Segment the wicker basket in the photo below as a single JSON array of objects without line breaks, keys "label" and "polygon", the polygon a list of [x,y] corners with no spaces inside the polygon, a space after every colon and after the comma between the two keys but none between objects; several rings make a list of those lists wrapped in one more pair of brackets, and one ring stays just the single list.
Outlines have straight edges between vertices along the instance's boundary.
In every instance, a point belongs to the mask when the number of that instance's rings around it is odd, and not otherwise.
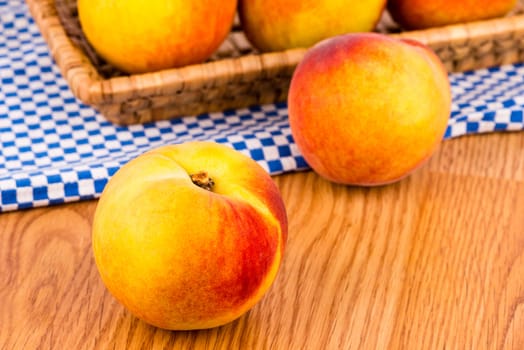
[{"label": "wicker basket", "polygon": [[[31,12],[49,46],[53,57],[76,97],[83,102],[96,108],[109,120],[118,124],[134,124],[186,115],[192,115],[273,102],[285,101],[291,76],[294,69],[305,53],[305,49],[297,49],[280,52],[260,54],[254,50],[244,36],[239,25],[235,25],[228,38],[212,58],[206,63],[145,74],[124,75],[101,60],[87,43],[81,31],[77,15],[75,0],[27,0]],[[449,71],[461,71],[524,61],[524,0],[520,0],[515,11],[503,18],[417,31],[400,32],[386,12],[377,30],[392,35],[413,38],[426,44],[435,50]]]}]

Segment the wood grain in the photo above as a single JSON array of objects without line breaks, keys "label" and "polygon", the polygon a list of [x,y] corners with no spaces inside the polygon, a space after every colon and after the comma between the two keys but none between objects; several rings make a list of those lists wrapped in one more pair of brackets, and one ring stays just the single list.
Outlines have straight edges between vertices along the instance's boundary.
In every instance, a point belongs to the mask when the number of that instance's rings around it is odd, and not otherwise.
[{"label": "wood grain", "polygon": [[284,262],[276,281],[264,299],[242,318],[220,328],[188,332],[172,332],[154,328],[133,317],[110,296],[99,279],[91,251],[90,233],[95,201],[4,214],[0,216],[0,347],[4,349],[354,349],[524,349],[524,166],[524,132],[466,137],[446,141],[428,164],[409,177],[393,185],[371,188],[362,188],[332,184],[309,172],[282,175],[275,178],[286,204],[290,223],[288,246]]}]

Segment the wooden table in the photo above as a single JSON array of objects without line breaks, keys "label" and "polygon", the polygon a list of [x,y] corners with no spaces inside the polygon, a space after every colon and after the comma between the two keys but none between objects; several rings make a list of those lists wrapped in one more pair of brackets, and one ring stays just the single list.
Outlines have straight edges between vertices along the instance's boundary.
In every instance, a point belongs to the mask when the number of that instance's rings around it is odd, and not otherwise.
[{"label": "wooden table", "polygon": [[0,348],[5,349],[123,349],[127,348],[250,349],[524,349],[524,132],[475,136],[446,141],[429,163],[409,177],[396,184],[374,188],[345,187],[327,182],[310,171],[274,177],[286,202],[290,224],[288,245],[284,262],[276,281],[264,299],[251,311],[231,324],[216,329],[188,332],[172,332],[154,328],[136,319],[118,304],[105,289],[98,275],[91,252],[90,232],[95,201],[4,214],[0,216]]}]

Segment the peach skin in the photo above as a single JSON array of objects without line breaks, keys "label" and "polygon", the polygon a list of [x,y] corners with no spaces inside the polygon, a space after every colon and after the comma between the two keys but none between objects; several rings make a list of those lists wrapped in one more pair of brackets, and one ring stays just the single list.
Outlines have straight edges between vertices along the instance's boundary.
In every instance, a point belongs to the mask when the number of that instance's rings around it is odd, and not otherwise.
[{"label": "peach skin", "polygon": [[324,178],[338,183],[357,185],[380,185],[400,180],[420,166],[433,154],[440,143],[446,129],[451,107],[451,93],[447,73],[437,56],[425,46],[415,41],[394,39],[385,35],[369,33],[343,35],[325,40],[310,49],[296,69],[292,78],[288,98],[289,117],[292,134],[299,149],[310,166]]},{"label": "peach skin", "polygon": [[264,52],[273,51],[279,51],[294,48],[304,48],[309,47],[319,41],[332,36],[350,32],[367,32],[373,30],[380,18],[386,4],[386,0],[370,0],[366,1],[344,0],[329,0],[325,1],[301,0],[239,0],[239,15],[242,27],[248,39],[255,47]]},{"label": "peach skin", "polygon": [[393,19],[405,29],[423,29],[447,25],[488,19],[503,16],[509,12],[516,6],[517,0],[463,0],[459,1],[453,0],[388,0],[387,7]]},{"label": "peach skin", "polygon": [[173,0],[152,0],[148,1],[136,0],[78,0],[78,11],[82,29],[86,37],[95,50],[112,65],[127,73],[143,73],[184,66],[203,62],[216,51],[229,33],[235,16],[237,0],[207,0],[195,1]]},{"label": "peach skin", "polygon": [[93,226],[93,250],[96,264],[103,282],[114,297],[136,316],[157,327],[174,330],[184,330],[216,327],[232,321],[246,312],[260,300],[274,281],[282,260],[287,237],[287,219],[284,205],[278,190],[271,178],[255,161],[226,146],[210,142],[189,142],[184,144],[160,147],[137,157],[122,167],[107,184],[96,209]]}]

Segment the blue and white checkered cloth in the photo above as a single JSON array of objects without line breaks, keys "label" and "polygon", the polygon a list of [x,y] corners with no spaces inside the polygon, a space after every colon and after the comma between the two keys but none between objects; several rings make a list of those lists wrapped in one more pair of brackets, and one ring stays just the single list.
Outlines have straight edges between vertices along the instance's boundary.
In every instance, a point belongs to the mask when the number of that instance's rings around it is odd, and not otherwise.
[{"label": "blue and white checkered cloth", "polygon": [[[99,196],[110,177],[126,162],[147,150],[162,145],[193,140],[212,140],[229,145],[254,159],[272,175],[309,168],[293,141],[287,119],[287,104],[274,104],[156,122],[126,127],[116,126],[105,120],[98,112],[75,99],[54,63],[47,46],[32,19],[24,2],[20,0],[0,1],[0,212],[95,198]],[[524,64],[518,64],[450,75],[454,101],[451,117],[445,138],[451,138],[466,134],[523,129],[524,91]]]}]

